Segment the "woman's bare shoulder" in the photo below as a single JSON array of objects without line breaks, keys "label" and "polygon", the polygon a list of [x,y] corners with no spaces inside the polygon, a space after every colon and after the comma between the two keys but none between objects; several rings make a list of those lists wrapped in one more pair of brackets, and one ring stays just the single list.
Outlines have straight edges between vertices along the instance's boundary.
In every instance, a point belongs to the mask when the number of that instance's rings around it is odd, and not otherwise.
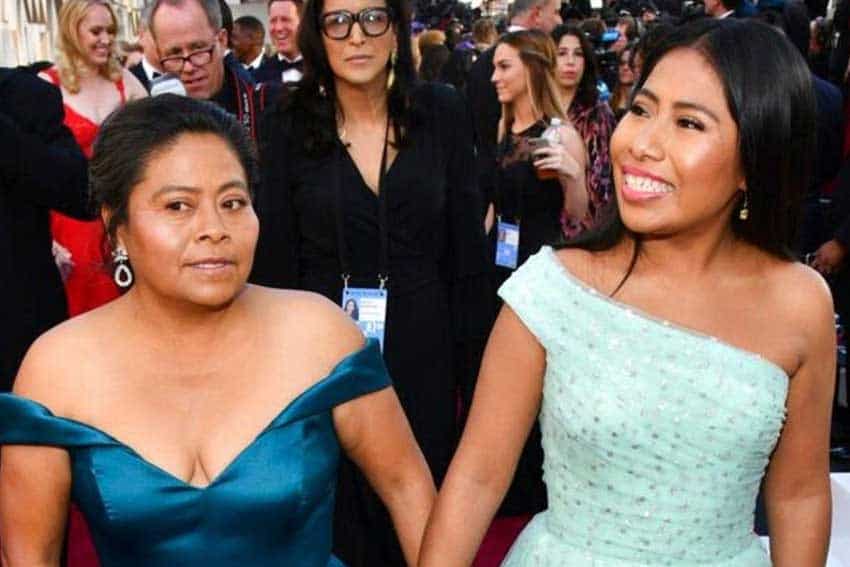
[{"label": "woman's bare shoulder", "polygon": [[42,334],[29,348],[14,382],[14,393],[32,399],[48,407],[57,415],[73,415],[73,409],[89,389],[86,377],[94,375],[90,370],[103,352],[105,338],[115,334],[115,329],[110,320],[100,309],[69,319]]},{"label": "woman's bare shoulder", "polygon": [[264,324],[275,331],[286,342],[300,345],[318,359],[327,361],[331,368],[338,360],[362,347],[364,343],[364,337],[354,322],[344,313],[340,307],[322,295],[308,291],[275,289],[258,286],[249,286],[252,296],[250,300],[256,311],[265,319]]}]

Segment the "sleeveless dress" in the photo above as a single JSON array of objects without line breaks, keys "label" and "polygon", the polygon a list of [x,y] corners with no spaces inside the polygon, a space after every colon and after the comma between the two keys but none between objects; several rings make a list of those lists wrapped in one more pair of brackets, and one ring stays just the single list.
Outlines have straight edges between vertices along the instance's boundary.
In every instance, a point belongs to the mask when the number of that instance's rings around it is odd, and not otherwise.
[{"label": "sleeveless dress", "polygon": [[331,527],[340,450],[331,411],[337,405],[391,385],[376,340],[366,346],[343,359],[328,375],[295,398],[206,488],[197,488],[161,469],[106,432],[80,422],[53,415],[47,408],[33,401],[10,394],[0,394],[0,444],[45,445],[67,448],[71,459],[72,475],[71,496],[86,516],[103,567],[217,567],[234,566],[257,567],[289,565],[303,567],[343,566],[331,553]]},{"label": "sleeveless dress", "polygon": [[[71,253],[71,259],[74,265],[65,281],[65,287],[68,304],[69,316],[75,316],[100,306],[118,297],[119,291],[113,281],[111,272],[108,267],[111,263],[105,258],[103,248],[105,236],[102,220],[98,219],[91,221],[80,221],[56,212],[51,212],[51,231],[55,241]],[[64,104],[65,117],[64,123],[71,131],[87,159],[92,158],[93,146],[100,126],[88,118],[78,113],[70,105]],[[59,74],[55,66],[44,71],[57,87],[61,85]],[[121,106],[126,102],[125,87],[122,79],[115,83],[120,96]]]},{"label": "sleeveless dress", "polygon": [[570,274],[550,247],[544,247],[506,282],[499,293],[545,348],[547,357],[540,419],[544,451],[544,475],[549,497],[549,509],[537,515],[517,539],[502,567],[560,566],[581,567],[644,567],[655,566],[768,567],[771,563],[753,531],[755,502],[759,485],[784,421],[788,378],[781,368],[757,355],[699,333],[650,316],[596,292]]}]

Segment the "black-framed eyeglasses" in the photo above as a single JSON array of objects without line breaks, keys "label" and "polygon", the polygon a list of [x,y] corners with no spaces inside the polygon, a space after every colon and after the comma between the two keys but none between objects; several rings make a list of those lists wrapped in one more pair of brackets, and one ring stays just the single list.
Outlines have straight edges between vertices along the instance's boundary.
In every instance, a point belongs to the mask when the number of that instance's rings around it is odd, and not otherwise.
[{"label": "black-framed eyeglasses", "polygon": [[171,56],[161,59],[160,63],[164,71],[171,73],[180,73],[183,69],[187,61],[191,63],[194,67],[200,67],[209,63],[212,59],[212,54],[217,44],[214,44],[207,48],[193,52],[185,56],[179,55]]},{"label": "black-framed eyeglasses", "polygon": [[392,21],[392,13],[390,9],[385,7],[365,8],[355,14],[346,10],[338,10],[325,13],[321,17],[321,29],[328,38],[336,40],[343,40],[349,37],[355,22],[359,23],[362,33],[369,37],[379,37],[387,32]]}]

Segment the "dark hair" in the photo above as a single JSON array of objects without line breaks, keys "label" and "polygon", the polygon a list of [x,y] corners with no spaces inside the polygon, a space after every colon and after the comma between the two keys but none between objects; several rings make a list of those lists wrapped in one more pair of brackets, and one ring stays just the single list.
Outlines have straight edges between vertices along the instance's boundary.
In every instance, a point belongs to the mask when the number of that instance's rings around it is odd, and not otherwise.
[{"label": "dark hair", "polygon": [[[326,154],[332,150],[337,139],[336,112],[336,98],[334,76],[325,51],[321,26],[321,18],[324,0],[308,0],[304,6],[304,11],[299,28],[297,42],[304,61],[304,75],[296,88],[284,94],[277,108],[278,112],[291,114],[294,134],[303,146],[308,155],[317,156]],[[407,140],[407,134],[412,124],[411,93],[417,79],[412,57],[408,3],[404,0],[387,0],[387,6],[390,12],[392,24],[397,40],[396,57],[391,65],[394,81],[387,94],[388,113],[393,125],[396,146],[404,146]],[[298,112],[288,112],[295,108]]]},{"label": "dark hair", "polygon": [[102,125],[95,143],[93,156],[90,162],[90,193],[95,206],[111,210],[111,215],[105,232],[111,240],[119,226],[128,222],[128,203],[134,187],[139,184],[154,154],[171,146],[183,134],[213,134],[225,141],[235,153],[244,169],[250,192],[253,197],[258,181],[257,159],[253,143],[247,131],[235,118],[213,103],[170,94],[132,101],[111,114]]},{"label": "dark hair", "polygon": [[[739,150],[747,187],[749,218],[742,221],[733,213],[730,223],[736,236],[781,259],[793,260],[791,249],[796,232],[800,200],[809,183],[815,145],[815,99],[808,67],[793,45],[773,28],[754,21],[707,18],[691,22],[664,35],[647,56],[641,76],[636,79],[635,91],[640,90],[660,60],[675,49],[688,48],[698,50],[713,68],[721,80],[730,113],[738,128]],[[624,226],[614,199],[611,214],[604,225],[560,246],[581,248],[592,251],[609,249],[630,235],[636,242],[631,264],[617,290],[628,278],[640,251],[640,235],[632,233]]]},{"label": "dark hair", "polygon": [[598,74],[596,57],[591,43],[588,37],[577,25],[563,24],[556,27],[551,34],[557,48],[565,35],[573,36],[577,38],[584,56],[584,71],[576,90],[573,104],[578,103],[585,107],[593,107],[597,102],[599,93],[597,88]]},{"label": "dark hair", "polygon": [[419,71],[420,78],[424,81],[440,81],[443,69],[451,55],[451,51],[443,44],[425,46],[421,53],[421,61]]},{"label": "dark hair", "polygon": [[234,26],[239,26],[254,35],[265,35],[265,29],[262,23],[258,18],[249,15],[245,15],[234,20]]}]

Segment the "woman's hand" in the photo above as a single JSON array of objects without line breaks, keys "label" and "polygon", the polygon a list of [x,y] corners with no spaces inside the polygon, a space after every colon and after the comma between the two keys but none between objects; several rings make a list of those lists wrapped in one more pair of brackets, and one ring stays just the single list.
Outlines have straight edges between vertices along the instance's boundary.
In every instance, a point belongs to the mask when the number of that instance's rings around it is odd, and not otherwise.
[{"label": "woman's hand", "polygon": [[827,275],[834,273],[840,268],[846,255],[846,250],[844,246],[834,239],[825,243],[814,253],[814,257],[811,262],[811,266],[817,270],[822,274]]},{"label": "woman's hand", "polygon": [[564,144],[558,143],[536,149],[533,153],[534,158],[533,166],[539,170],[549,170],[556,171],[559,178],[566,180],[577,180],[584,172],[584,166],[572,155]]}]

